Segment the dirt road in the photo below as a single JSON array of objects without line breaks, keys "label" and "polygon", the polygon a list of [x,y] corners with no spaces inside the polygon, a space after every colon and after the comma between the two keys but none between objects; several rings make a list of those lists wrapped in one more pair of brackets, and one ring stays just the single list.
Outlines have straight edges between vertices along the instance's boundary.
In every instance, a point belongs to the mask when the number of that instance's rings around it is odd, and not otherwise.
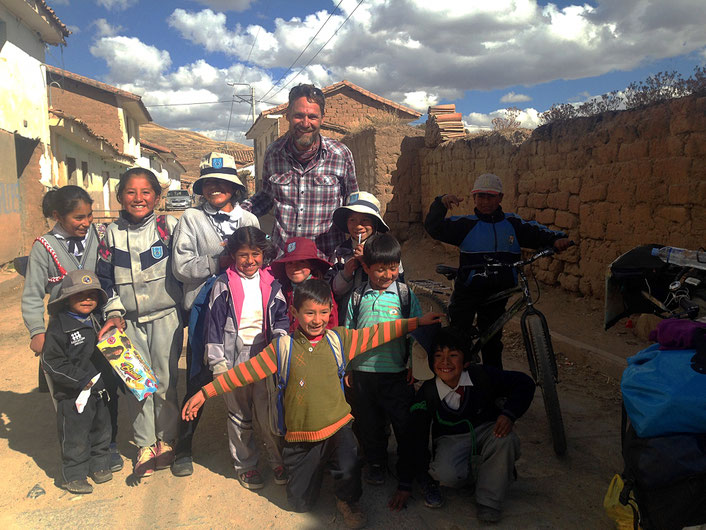
[{"label": "dirt road", "polygon": [[[343,528],[327,478],[316,510],[306,515],[287,512],[284,487],[273,484],[270,472],[262,468],[268,486],[258,492],[244,491],[235,479],[228,457],[223,403],[217,398],[208,403],[195,442],[195,474],[187,478],[175,478],[165,469],[138,485],[130,478],[130,462],[111,482],[96,486],[94,494],[78,497],[58,488],[55,483],[60,474],[55,418],[49,395],[36,392],[37,360],[28,349],[28,338],[20,316],[21,283],[11,275],[0,276],[0,357],[4,361],[0,384],[0,463],[2,474],[0,505],[0,525],[5,528],[149,527],[154,528],[186,527],[311,528]],[[569,444],[567,455],[559,460],[553,453],[540,394],[526,415],[517,423],[523,454],[517,465],[519,480],[512,486],[500,528],[610,528],[610,521],[603,515],[602,498],[612,475],[622,468],[619,453],[619,395],[616,382],[595,372],[562,361],[560,393]],[[394,490],[394,479],[389,478],[383,487],[364,486],[362,503],[369,515],[369,528],[428,528],[451,529],[477,526],[474,503],[468,490],[447,491],[447,505],[435,511],[424,507],[417,491],[408,508],[400,513],[389,513],[385,503]],[[506,355],[508,368],[525,369],[517,336],[507,334]],[[135,455],[126,418],[121,414],[119,449],[128,460]],[[26,495],[37,484],[45,493],[33,499]]]}]

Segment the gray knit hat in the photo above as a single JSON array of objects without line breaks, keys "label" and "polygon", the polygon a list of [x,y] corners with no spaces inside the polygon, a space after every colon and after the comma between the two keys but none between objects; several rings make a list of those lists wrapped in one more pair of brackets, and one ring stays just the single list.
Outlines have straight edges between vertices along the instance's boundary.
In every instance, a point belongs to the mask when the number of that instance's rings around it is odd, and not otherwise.
[{"label": "gray knit hat", "polygon": [[105,304],[108,298],[106,292],[102,289],[98,278],[93,271],[77,269],[68,272],[61,282],[60,296],[48,304],[47,308],[50,314],[52,314],[61,309],[64,302],[72,295],[86,291],[95,290],[99,292],[99,307]]}]

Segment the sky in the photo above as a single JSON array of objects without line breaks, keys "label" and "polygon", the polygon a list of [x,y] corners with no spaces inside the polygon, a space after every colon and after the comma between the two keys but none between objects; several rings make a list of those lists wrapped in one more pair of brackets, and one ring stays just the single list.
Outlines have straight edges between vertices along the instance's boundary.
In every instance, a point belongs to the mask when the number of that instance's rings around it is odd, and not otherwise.
[{"label": "sky", "polygon": [[323,87],[344,79],[425,114],[429,105],[454,102],[469,130],[492,128],[492,118],[505,116],[506,107],[518,107],[520,126],[534,128],[540,124],[538,115],[558,103],[579,103],[664,71],[676,71],[687,77],[706,62],[706,11],[701,0],[587,0],[583,2],[525,0],[261,0],[45,0],[72,32],[65,47],[48,46],[46,63],[140,94],[154,121],[162,126],[195,130],[220,141],[225,139],[251,145],[244,134],[252,124],[250,94],[254,90],[256,114],[286,101],[289,88],[303,82]]}]

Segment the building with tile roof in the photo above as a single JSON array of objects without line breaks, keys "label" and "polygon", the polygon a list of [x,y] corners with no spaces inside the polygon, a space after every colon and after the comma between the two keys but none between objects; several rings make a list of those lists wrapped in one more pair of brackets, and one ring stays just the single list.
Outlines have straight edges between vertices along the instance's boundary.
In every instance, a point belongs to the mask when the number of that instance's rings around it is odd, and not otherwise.
[{"label": "building with tile roof", "polygon": [[0,264],[28,251],[35,237],[47,228],[41,209],[41,199],[47,185],[51,185],[51,164],[49,120],[44,64],[46,47],[65,44],[71,32],[44,0],[0,0],[0,102],[0,193],[0,223],[7,234],[14,234],[14,237],[0,238]]},{"label": "building with tile roof", "polygon": [[[325,117],[320,129],[324,136],[340,138],[346,135],[353,127],[365,125],[376,117],[394,115],[404,122],[414,121],[421,116],[419,112],[373,93],[346,80],[344,80],[321,89],[326,98]],[[259,181],[262,171],[262,163],[267,146],[287,132],[289,127],[286,118],[288,102],[262,112],[247,132],[245,137],[254,141],[254,151],[256,178]]]}]

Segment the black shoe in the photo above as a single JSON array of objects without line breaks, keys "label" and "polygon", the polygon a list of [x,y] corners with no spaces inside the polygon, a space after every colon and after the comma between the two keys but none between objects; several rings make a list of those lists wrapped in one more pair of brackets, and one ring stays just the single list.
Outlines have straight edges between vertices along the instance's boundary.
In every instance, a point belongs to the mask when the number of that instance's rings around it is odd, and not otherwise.
[{"label": "black shoe", "polygon": [[80,479],[71,481],[63,484],[63,488],[72,493],[77,494],[89,494],[93,492],[93,486],[85,479]]},{"label": "black shoe", "polygon": [[122,470],[124,463],[122,458],[117,448],[116,442],[115,444],[114,442],[110,444],[109,451],[109,455],[110,459],[109,464],[110,471],[115,472]]},{"label": "black shoe", "polygon": [[442,507],[444,503],[444,499],[441,493],[439,486],[436,482],[430,482],[422,486],[424,501],[425,506],[432,508],[438,508]]},{"label": "black shoe", "polygon": [[92,473],[91,476],[92,480],[97,484],[105,483],[113,479],[113,473],[109,470],[100,470]]},{"label": "black shoe", "polygon": [[174,461],[171,466],[171,471],[174,476],[181,477],[189,476],[193,474],[193,461],[191,455],[177,457]]},{"label": "black shoe", "polygon": [[477,507],[477,517],[478,521],[485,523],[495,523],[500,521],[501,517],[501,511],[497,509],[491,507],[478,504]]},{"label": "black shoe", "polygon": [[365,475],[365,479],[366,483],[373,485],[383,485],[385,481],[385,469],[382,465],[376,464],[368,465],[367,471]]},{"label": "black shoe", "polygon": [[244,488],[252,490],[260,489],[264,487],[264,483],[260,474],[257,469],[244,472],[239,474],[238,479],[240,483]]}]

